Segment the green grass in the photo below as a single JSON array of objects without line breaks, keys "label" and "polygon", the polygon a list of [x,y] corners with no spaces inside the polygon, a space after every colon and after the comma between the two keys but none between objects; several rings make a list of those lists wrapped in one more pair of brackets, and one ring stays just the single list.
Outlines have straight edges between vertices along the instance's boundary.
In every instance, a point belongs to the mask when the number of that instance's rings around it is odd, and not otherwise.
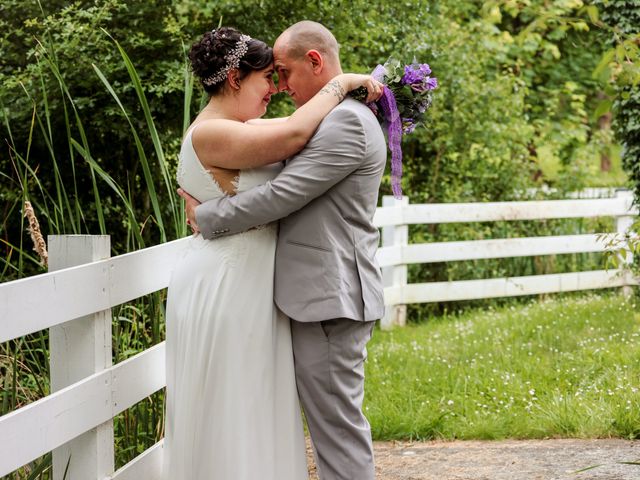
[{"label": "green grass", "polygon": [[597,296],[557,296],[539,303],[533,302],[523,307],[510,306],[442,317],[388,332],[377,331],[369,345],[365,406],[375,439],[478,439],[576,437],[588,438],[603,437],[640,438],[640,305],[614,293]]}]

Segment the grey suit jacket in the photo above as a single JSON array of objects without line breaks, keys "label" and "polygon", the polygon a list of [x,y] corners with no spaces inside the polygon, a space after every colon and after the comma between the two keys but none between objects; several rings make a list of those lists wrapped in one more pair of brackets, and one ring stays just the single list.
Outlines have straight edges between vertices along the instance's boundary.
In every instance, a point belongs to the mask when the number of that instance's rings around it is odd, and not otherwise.
[{"label": "grey suit jacket", "polygon": [[370,321],[381,318],[384,313],[382,278],[375,258],[379,237],[378,230],[372,223],[377,204],[379,186],[386,160],[386,143],[381,129],[374,115],[363,103],[347,98],[326,117],[304,150],[290,160],[278,176],[266,184],[230,197],[223,197],[205,202],[196,209],[197,224],[205,238],[211,239],[244,231],[253,227],[281,219],[275,266],[275,302],[283,312],[297,321],[319,321],[337,318]]}]

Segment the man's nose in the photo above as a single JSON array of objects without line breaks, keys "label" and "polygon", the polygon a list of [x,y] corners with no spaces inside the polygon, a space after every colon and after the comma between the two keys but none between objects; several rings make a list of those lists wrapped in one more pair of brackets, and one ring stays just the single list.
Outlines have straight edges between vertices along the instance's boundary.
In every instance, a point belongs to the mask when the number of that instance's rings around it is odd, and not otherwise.
[{"label": "man's nose", "polygon": [[286,80],[282,78],[279,78],[277,88],[278,92],[284,92],[288,90],[288,86]]}]

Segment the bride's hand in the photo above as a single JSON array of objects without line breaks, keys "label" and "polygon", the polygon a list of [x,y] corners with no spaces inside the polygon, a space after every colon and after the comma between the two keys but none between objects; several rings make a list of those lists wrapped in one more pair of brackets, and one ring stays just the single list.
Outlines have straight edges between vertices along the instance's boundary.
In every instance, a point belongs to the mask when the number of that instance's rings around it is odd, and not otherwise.
[{"label": "bride's hand", "polygon": [[195,208],[201,203],[181,188],[178,188],[177,192],[185,201],[185,211],[187,219],[186,222],[191,228],[193,234],[199,233],[199,229],[196,221]]},{"label": "bride's hand", "polygon": [[361,87],[366,88],[368,93],[366,100],[366,103],[374,102],[380,99],[383,94],[383,84],[375,79],[370,75],[349,73],[346,74],[349,85],[348,91],[351,91]]}]

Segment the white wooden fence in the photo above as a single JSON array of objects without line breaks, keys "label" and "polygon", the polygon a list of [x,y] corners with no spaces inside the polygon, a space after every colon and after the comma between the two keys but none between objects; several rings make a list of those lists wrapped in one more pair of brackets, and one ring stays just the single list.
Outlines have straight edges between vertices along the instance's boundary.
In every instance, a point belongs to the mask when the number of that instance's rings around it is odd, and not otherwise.
[{"label": "white wooden fence", "polygon": [[[62,480],[66,469],[67,480],[150,480],[159,478],[162,460],[162,441],[114,473],[113,417],[165,386],[164,342],[116,365],[112,365],[111,328],[111,308],[167,287],[174,262],[186,244],[184,239],[109,259],[109,238],[101,236],[55,236],[49,238],[50,273],[0,284],[0,343],[46,329],[50,329],[51,394],[0,418],[0,478],[53,450],[53,479]],[[614,199],[468,204],[409,205],[407,199],[397,201],[388,197],[376,213],[375,224],[383,228],[383,245],[377,254],[385,278],[385,300],[388,312],[383,322],[384,328],[405,322],[405,305],[411,303],[472,299],[613,287],[626,287],[637,284],[629,274],[612,271],[596,271],[497,279],[407,284],[407,265],[413,263],[602,251],[603,247],[594,234],[551,237],[502,239],[408,245],[408,225],[413,224],[610,216],[616,218],[617,232],[626,231],[636,213],[629,192],[622,192]]]},{"label": "white wooden fence", "polygon": [[620,189],[613,198],[487,203],[409,205],[406,197],[399,201],[390,196],[383,199],[383,208],[377,211],[376,223],[383,228],[383,241],[378,253],[378,261],[383,270],[387,310],[382,322],[383,328],[406,323],[406,304],[480,299],[618,287],[623,287],[626,291],[637,283],[628,270],[604,270],[490,279],[407,284],[407,268],[408,264],[577,253],[603,252],[605,244],[598,239],[598,233],[575,235],[516,238],[418,244],[408,245],[408,224],[430,224],[575,218],[615,217],[615,232],[599,232],[622,235],[629,229],[638,210],[633,205],[632,192]]}]

